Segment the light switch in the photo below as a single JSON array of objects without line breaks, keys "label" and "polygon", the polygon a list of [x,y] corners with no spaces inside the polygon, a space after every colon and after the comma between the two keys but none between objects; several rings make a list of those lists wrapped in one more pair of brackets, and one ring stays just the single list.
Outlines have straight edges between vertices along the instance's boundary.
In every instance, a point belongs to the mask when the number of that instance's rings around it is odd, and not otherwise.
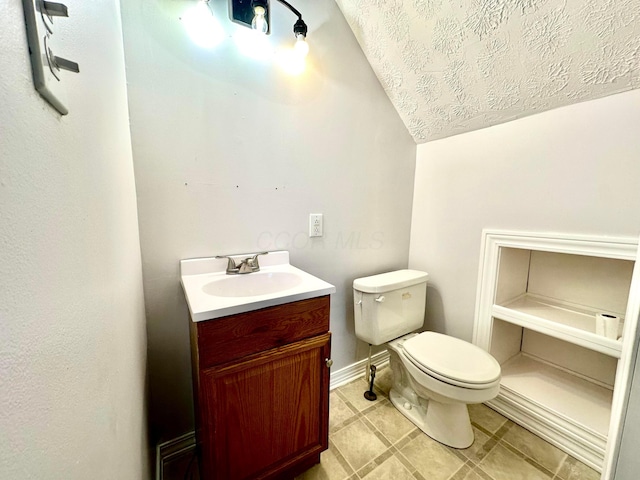
[{"label": "light switch", "polygon": [[47,101],[63,115],[68,114],[66,93],[63,81],[65,73],[62,71],[79,72],[78,64],[63,57],[63,47],[55,33],[56,23],[63,17],[68,17],[68,10],[64,4],[39,0],[23,0],[23,6],[35,88],[40,94]]}]

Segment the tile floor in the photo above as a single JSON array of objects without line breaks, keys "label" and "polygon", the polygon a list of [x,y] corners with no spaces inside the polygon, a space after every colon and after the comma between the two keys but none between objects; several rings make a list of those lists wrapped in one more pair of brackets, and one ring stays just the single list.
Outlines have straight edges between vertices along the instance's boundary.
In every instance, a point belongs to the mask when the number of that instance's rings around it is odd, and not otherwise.
[{"label": "tile floor", "polygon": [[[441,445],[423,433],[395,409],[388,399],[391,377],[389,369],[379,370],[376,380],[377,399],[374,403],[363,398],[367,385],[363,378],[331,391],[330,397],[329,449],[322,454],[320,463],[295,479],[298,480],[380,480],[385,479],[406,480],[597,480],[601,476],[590,468],[483,405],[470,405],[470,413],[476,441],[469,449],[459,450]],[[196,472],[185,477],[185,466],[189,463],[183,460],[182,466],[176,465],[165,470],[165,480],[199,479]],[[194,461],[192,467],[198,467]]]}]

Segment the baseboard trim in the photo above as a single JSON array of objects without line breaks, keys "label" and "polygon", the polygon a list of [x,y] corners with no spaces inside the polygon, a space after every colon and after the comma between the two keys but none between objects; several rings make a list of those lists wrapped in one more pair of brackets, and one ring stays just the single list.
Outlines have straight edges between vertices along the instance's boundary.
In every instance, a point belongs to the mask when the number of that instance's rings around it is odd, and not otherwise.
[{"label": "baseboard trim", "polygon": [[[365,378],[366,372],[366,367],[368,359],[363,359],[336,371],[332,371],[330,377],[330,390],[337,388],[359,378]],[[381,368],[389,364],[389,353],[386,349],[373,355],[370,363],[375,364],[377,368]]]},{"label": "baseboard trim", "polygon": [[[165,464],[178,457],[191,453],[195,450],[196,444],[195,431],[190,431],[180,436],[157,445],[156,450],[156,480],[164,480],[163,475]],[[366,372],[367,358],[335,371],[332,371],[330,375],[330,390],[333,390],[354,380],[365,377]],[[372,355],[371,361],[377,368],[381,368],[389,364],[389,354],[387,350]]]},{"label": "baseboard trim", "polygon": [[195,431],[190,431],[180,436],[157,445],[156,450],[156,480],[163,480],[164,476],[164,468],[165,464],[180,456],[193,453],[194,452],[196,445]]}]

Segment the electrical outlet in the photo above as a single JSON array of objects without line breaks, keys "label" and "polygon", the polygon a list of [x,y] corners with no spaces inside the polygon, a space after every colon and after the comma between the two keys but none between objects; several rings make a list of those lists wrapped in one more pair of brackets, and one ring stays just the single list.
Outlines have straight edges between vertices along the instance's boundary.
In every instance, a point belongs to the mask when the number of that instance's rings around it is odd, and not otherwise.
[{"label": "electrical outlet", "polygon": [[309,219],[309,237],[319,237],[323,236],[323,214],[310,214]]}]

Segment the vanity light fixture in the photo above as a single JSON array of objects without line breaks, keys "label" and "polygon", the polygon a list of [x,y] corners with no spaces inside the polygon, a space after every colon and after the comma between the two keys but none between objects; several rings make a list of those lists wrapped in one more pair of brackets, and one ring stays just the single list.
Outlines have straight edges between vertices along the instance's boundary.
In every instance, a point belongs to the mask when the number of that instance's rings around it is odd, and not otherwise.
[{"label": "vanity light fixture", "polygon": [[[270,20],[270,4],[269,0],[229,0],[230,12],[230,17],[232,21],[239,24],[253,29],[264,34],[270,34],[271,29]],[[308,29],[306,23],[302,20],[302,15],[298,10],[285,0],[274,0],[285,6],[298,17],[297,21],[293,24],[293,31],[296,41],[294,48],[295,52],[301,57],[306,56],[309,49],[306,39]]]}]

